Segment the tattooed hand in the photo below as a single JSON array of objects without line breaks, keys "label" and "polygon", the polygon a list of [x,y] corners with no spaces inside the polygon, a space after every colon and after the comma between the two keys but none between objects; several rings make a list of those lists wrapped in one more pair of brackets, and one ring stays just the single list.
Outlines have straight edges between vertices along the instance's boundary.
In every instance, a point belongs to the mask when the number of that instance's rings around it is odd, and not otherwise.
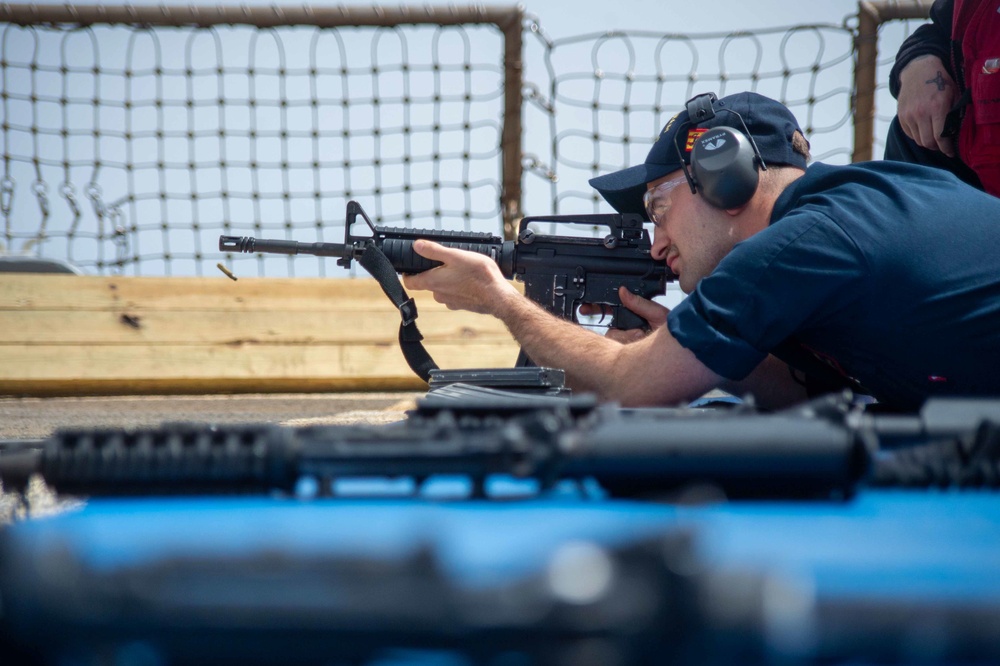
[{"label": "tattooed hand", "polygon": [[945,118],[959,96],[957,86],[938,57],[927,55],[913,60],[901,72],[897,114],[903,131],[919,145],[927,149],[939,151],[951,157],[956,156],[953,139],[941,136],[945,123]]}]

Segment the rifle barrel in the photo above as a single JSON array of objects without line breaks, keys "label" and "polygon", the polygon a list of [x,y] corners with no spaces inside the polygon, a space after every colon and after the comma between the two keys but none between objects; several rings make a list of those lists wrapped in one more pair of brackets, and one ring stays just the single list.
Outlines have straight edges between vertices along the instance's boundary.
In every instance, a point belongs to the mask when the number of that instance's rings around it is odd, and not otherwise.
[{"label": "rifle barrel", "polygon": [[219,243],[220,251],[244,253],[253,253],[257,252],[293,255],[301,254],[342,258],[353,253],[353,249],[342,243],[329,243],[323,242],[307,243],[290,240],[268,239],[259,239],[252,237],[228,236],[220,236]]}]

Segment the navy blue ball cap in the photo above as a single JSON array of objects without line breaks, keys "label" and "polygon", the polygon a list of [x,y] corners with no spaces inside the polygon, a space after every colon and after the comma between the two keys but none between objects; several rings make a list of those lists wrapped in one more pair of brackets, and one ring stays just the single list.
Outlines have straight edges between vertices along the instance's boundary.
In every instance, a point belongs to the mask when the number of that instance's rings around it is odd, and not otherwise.
[{"label": "navy blue ball cap", "polygon": [[[700,130],[721,126],[728,126],[742,131],[742,123],[731,111],[741,116],[758,149],[765,164],[793,166],[805,169],[807,164],[806,157],[794,151],[792,141],[795,132],[800,130],[797,120],[788,108],[778,101],[753,92],[742,92],[716,100],[713,105],[715,116],[709,120],[690,124],[687,109],[677,114],[666,123],[643,164],[593,178],[589,182],[615,210],[621,213],[634,213],[646,216],[642,200],[647,184],[680,169],[689,159],[691,142]],[[678,137],[678,132],[683,132],[688,136]]]}]

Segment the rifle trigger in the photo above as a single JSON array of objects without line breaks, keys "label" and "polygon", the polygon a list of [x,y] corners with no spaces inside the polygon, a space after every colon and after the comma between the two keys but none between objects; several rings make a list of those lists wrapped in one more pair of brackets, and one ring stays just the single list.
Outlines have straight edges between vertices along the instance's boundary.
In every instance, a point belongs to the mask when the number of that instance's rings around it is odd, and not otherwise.
[{"label": "rifle trigger", "polygon": [[400,304],[399,309],[401,316],[403,325],[408,326],[412,324],[417,317],[417,309],[416,304],[413,298],[411,298]]}]

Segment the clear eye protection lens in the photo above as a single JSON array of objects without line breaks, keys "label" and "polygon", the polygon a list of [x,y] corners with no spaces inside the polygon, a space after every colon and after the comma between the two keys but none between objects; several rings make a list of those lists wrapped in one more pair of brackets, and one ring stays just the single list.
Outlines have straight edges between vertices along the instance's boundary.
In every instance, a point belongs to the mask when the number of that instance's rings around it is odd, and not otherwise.
[{"label": "clear eye protection lens", "polygon": [[646,191],[643,196],[643,204],[649,218],[653,223],[658,223],[668,209],[669,203],[667,199],[671,191],[680,184],[685,182],[685,178],[681,177],[664,182],[652,189]]}]

